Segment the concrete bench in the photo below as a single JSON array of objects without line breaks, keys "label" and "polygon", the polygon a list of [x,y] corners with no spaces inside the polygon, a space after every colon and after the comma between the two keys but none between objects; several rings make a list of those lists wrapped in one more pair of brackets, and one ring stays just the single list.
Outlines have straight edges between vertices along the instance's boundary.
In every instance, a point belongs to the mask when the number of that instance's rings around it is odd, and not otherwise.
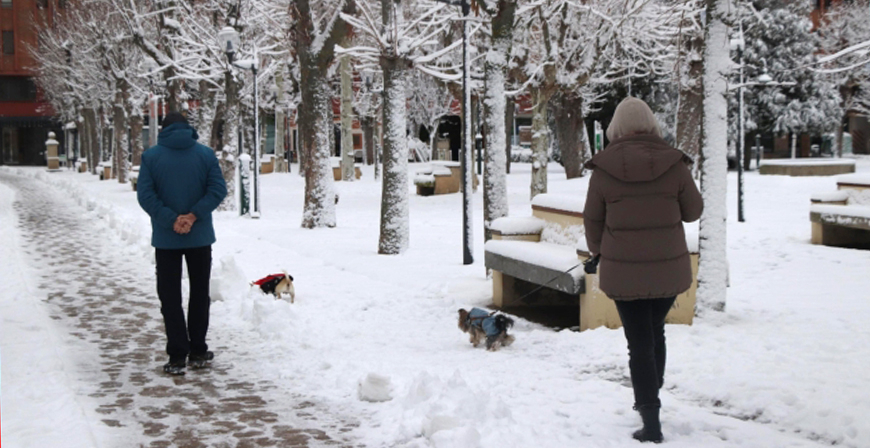
[{"label": "concrete bench", "polygon": [[810,218],[811,226],[811,243],[839,247],[870,249],[870,176],[854,174],[840,177],[837,182],[838,190],[833,192],[818,193],[811,196]]},{"label": "concrete bench", "polygon": [[763,160],[758,173],[765,175],[813,176],[829,176],[855,172],[855,161],[847,159],[815,158],[800,158],[802,159]]},{"label": "concrete bench", "polygon": [[[570,304],[579,307],[579,331],[598,327],[619,328],[621,324],[615,305],[598,287],[598,274],[585,274],[581,263],[591,257],[585,245],[582,210],[584,198],[577,196],[566,196],[543,194],[535,197],[532,204],[532,216],[500,218],[491,224],[493,239],[485,244],[485,265],[492,270],[493,292],[493,305],[497,308],[520,306],[546,307]],[[680,295],[667,318],[668,323],[691,324],[694,316],[695,294],[697,283],[696,279],[689,291]],[[694,278],[697,277],[698,256],[697,251],[697,232],[687,232],[687,239],[695,241],[690,246]]]},{"label": "concrete bench", "polygon": [[[424,196],[455,193],[462,192],[461,162],[447,161],[432,161],[428,165],[417,171],[414,180],[417,190],[417,194]],[[472,171],[472,182],[473,190],[476,190],[478,185],[478,175]]]},{"label": "concrete bench", "polygon": [[[342,181],[343,179],[342,172],[340,164],[342,159],[338,157],[331,157],[331,164],[333,171],[334,181]],[[356,180],[360,179],[362,174],[359,166],[355,164],[354,167],[354,176]]]}]

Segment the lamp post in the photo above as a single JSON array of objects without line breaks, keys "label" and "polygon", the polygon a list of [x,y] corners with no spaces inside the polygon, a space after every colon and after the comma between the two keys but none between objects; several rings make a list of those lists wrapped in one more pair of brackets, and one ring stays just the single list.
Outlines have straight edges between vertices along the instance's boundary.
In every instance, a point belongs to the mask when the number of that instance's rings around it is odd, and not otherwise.
[{"label": "lamp post", "polygon": [[745,44],[741,19],[740,26],[739,36],[731,40],[731,48],[737,50],[739,62],[739,87],[738,91],[739,117],[739,126],[737,152],[738,190],[738,222],[745,222],[743,210],[743,158],[745,141],[744,132],[745,121],[744,118],[744,74],[743,67],[744,63],[743,56],[743,52]]},{"label": "lamp post", "polygon": [[462,79],[463,94],[462,105],[462,122],[463,126],[461,152],[461,175],[463,203],[463,265],[473,264],[472,241],[472,235],[470,230],[472,225],[471,214],[472,209],[471,182],[472,175],[469,171],[473,168],[470,160],[472,141],[472,134],[470,114],[469,77],[467,66],[469,57],[468,52],[468,16],[470,12],[470,5],[468,0],[434,0],[438,2],[454,6],[460,6],[463,14],[462,27],[462,46],[463,50]]},{"label": "lamp post", "polygon": [[[252,207],[250,213],[251,218],[256,219],[260,217],[259,191],[260,151],[258,105],[258,86],[257,81],[258,63],[256,47],[254,51],[253,59],[234,61],[235,54],[240,45],[240,39],[238,31],[233,26],[226,26],[218,34],[218,41],[224,49],[231,66],[235,66],[240,68],[249,70],[253,73],[254,119],[254,153],[253,155],[254,163],[252,187]],[[241,144],[239,148],[241,151]]]}]

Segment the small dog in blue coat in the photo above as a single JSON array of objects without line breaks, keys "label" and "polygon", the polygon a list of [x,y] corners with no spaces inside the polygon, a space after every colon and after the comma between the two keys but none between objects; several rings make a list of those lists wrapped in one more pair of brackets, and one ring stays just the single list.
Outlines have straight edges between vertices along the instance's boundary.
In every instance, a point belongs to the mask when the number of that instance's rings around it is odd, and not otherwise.
[{"label": "small dog in blue coat", "polygon": [[481,341],[485,338],[487,350],[494,351],[503,346],[508,346],[515,340],[514,336],[508,334],[507,331],[514,323],[512,319],[496,312],[487,312],[486,310],[474,307],[469,312],[464,309],[459,309],[459,319],[458,326],[462,331],[470,334],[470,341],[474,347],[478,347]]}]

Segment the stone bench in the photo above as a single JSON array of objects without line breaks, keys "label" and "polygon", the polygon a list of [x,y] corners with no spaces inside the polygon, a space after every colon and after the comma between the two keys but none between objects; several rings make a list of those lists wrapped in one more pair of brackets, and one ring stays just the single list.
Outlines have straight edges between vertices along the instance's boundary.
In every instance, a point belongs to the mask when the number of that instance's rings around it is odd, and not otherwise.
[{"label": "stone bench", "polygon": [[[515,306],[551,306],[571,304],[579,307],[579,331],[598,327],[619,328],[621,324],[615,305],[598,287],[598,274],[585,274],[581,263],[591,257],[585,246],[582,209],[584,198],[544,194],[535,197],[532,204],[532,216],[500,218],[491,224],[493,239],[485,244],[485,266],[492,270],[493,304],[496,308]],[[667,319],[668,323],[691,324],[693,320],[697,283],[696,279],[689,290],[679,296]],[[698,258],[697,249],[697,232],[687,232],[687,238],[695,241],[691,245],[693,277],[697,277]]]},{"label": "stone bench", "polygon": [[815,176],[827,176],[851,173],[855,173],[855,161],[847,159],[815,158],[800,158],[802,159],[762,160],[759,173],[763,175]]},{"label": "stone bench", "polygon": [[418,170],[414,178],[414,182],[418,195],[425,196],[455,193],[461,191],[461,168],[459,162],[433,162],[428,166]]},{"label": "stone bench", "polygon": [[840,177],[837,182],[838,190],[833,192],[818,193],[811,196],[810,218],[811,226],[811,243],[829,246],[870,249],[870,176],[854,174]]},{"label": "stone bench", "polygon": [[[333,171],[334,181],[342,181],[343,179],[342,172],[340,164],[342,159],[338,157],[331,157],[331,165]],[[354,173],[355,179],[359,180],[362,174],[359,166],[354,163]]]}]

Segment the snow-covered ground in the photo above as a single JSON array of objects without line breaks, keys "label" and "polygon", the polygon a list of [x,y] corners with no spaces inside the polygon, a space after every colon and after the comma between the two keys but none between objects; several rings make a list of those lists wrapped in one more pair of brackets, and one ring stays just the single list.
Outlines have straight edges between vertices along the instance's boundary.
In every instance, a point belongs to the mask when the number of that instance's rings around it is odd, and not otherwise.
[{"label": "snow-covered ground", "polygon": [[[369,447],[637,447],[629,434],[640,425],[628,380],[626,345],[621,330],[557,331],[517,318],[516,343],[495,353],[473,348],[456,326],[457,308],[490,305],[491,287],[483,265],[482,195],[474,194],[474,265],[462,266],[461,195],[410,196],[410,249],[400,256],[377,256],[380,192],[371,167],[364,167],[361,181],[335,184],[340,197],[336,229],[300,229],[304,183],[295,173],[262,175],[262,219],[252,221],[225,213],[217,214],[211,333],[216,339],[224,329],[244,330],[253,336],[249,347],[233,347],[262,358],[261,378],[359,421],[351,436]],[[666,445],[677,447],[870,447],[870,402],[867,398],[870,368],[870,252],[810,245],[809,196],[836,189],[836,177],[800,178],[746,175],[746,223],[736,223],[736,174],[729,173],[729,241],[730,285],[726,312],[696,318],[693,326],[667,326],[669,355],[662,415]],[[95,417],[88,398],[76,394],[85,379],[69,361],[81,348],[52,321],[38,289],[27,285],[37,266],[25,266],[27,247],[21,247],[14,208],[14,191],[0,182],[0,289],[2,396],[2,435],[25,446],[70,446],[53,443],[74,435],[80,446],[105,446],[125,429],[108,428]],[[129,186],[70,172],[49,173],[37,168],[0,168],[4,172],[39,178],[60,197],[79,203],[82,213],[107,230],[106,237],[125,247],[123,256],[150,258],[150,224]],[[247,282],[283,269],[294,275],[297,295],[293,305],[251,291]],[[530,165],[514,163],[507,182],[511,216],[528,216]],[[584,196],[588,178],[566,181],[558,165],[551,165],[549,192]],[[858,173],[870,173],[870,158],[857,159]],[[389,401],[372,402],[360,398],[387,394]]]}]

